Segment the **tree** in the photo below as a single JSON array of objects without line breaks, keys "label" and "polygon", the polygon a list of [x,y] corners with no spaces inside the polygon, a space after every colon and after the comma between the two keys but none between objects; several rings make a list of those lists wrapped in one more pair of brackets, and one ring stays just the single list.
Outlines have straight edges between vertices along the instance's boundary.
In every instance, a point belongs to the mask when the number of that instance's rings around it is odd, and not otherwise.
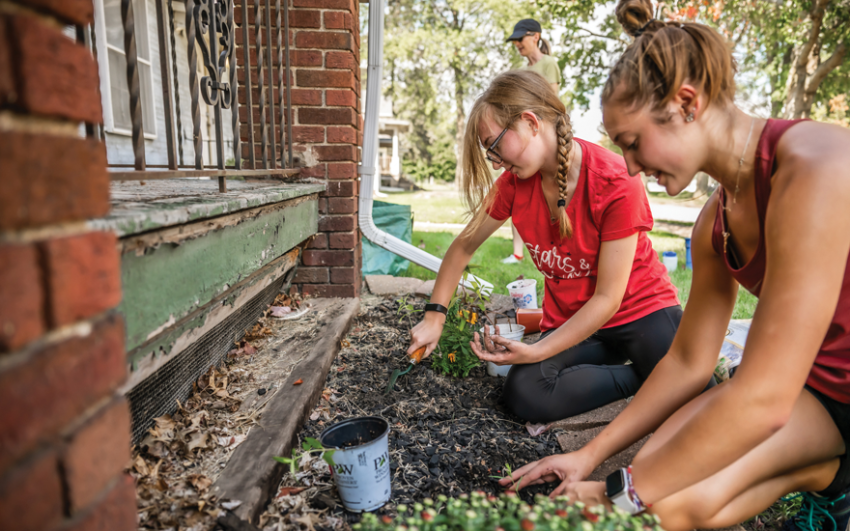
[{"label": "tree", "polygon": [[[411,154],[432,163],[437,150],[445,150],[448,138],[454,137],[455,163],[459,158],[466,118],[466,109],[473,97],[499,72],[521,64],[518,54],[504,40],[519,19],[539,14],[531,2],[508,2],[500,0],[389,0],[386,21],[385,58],[390,82],[385,93],[392,98],[397,116],[410,120],[413,126]],[[440,166],[445,168],[444,157]]]},{"label": "tree", "polygon": [[[657,3],[660,17],[683,21],[697,21],[713,26],[730,40],[739,63],[738,84],[748,99],[764,106],[768,114],[774,117],[797,118],[811,116],[815,108],[819,109],[819,116],[834,116],[833,107],[840,108],[838,104],[830,104],[837,96],[850,93],[850,63],[847,50],[850,38],[850,0],[663,0]],[[589,97],[605,80],[610,66],[630,40],[622,33],[613,13],[615,2],[602,0],[540,0],[567,29],[565,40],[568,51],[561,60],[574,69],[574,81],[571,91],[576,103],[586,108],[589,103]],[[599,29],[591,29],[594,20],[600,21]]]}]

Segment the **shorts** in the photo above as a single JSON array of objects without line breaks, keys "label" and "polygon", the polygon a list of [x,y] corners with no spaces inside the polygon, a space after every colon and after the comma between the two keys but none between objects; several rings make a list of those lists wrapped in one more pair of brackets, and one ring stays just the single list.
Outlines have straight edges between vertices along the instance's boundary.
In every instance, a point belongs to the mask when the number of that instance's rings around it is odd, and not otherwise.
[{"label": "shorts", "polygon": [[845,453],[839,457],[839,468],[833,481],[826,489],[817,494],[832,497],[847,490],[850,485],[850,404],[841,403],[806,385],[805,388],[823,405],[835,424],[845,444]]}]

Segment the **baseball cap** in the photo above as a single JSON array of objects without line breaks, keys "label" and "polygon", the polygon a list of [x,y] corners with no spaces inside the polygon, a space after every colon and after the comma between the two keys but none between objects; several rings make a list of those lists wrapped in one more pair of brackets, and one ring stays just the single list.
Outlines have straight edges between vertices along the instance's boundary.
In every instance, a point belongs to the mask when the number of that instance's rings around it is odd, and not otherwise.
[{"label": "baseball cap", "polygon": [[535,19],[522,19],[514,26],[514,30],[510,37],[507,38],[506,41],[512,41],[521,40],[528,32],[541,33],[542,31],[541,25]]}]

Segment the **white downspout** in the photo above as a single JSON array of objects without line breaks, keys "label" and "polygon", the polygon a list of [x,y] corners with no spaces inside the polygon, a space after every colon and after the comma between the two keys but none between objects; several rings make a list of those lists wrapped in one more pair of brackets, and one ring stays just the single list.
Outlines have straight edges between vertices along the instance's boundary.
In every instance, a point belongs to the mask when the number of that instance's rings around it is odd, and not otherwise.
[{"label": "white downspout", "polygon": [[[408,243],[377,228],[372,217],[373,203],[372,191],[377,170],[375,166],[378,152],[378,123],[380,108],[383,52],[384,0],[370,0],[369,5],[368,38],[368,64],[364,130],[362,156],[363,163],[359,169],[361,178],[359,200],[359,226],[364,236],[374,244],[434,272],[438,273],[442,260]],[[469,280],[475,279],[484,286],[483,291],[489,294],[493,288],[492,284],[484,280],[469,275]],[[471,287],[468,280],[464,285]]]}]

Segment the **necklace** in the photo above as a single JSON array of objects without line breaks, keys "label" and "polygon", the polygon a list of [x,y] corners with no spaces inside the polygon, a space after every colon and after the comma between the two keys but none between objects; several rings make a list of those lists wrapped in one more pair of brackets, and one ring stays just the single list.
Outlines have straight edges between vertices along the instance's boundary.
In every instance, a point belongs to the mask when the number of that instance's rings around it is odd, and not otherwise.
[{"label": "necklace", "polygon": [[[755,120],[755,116],[751,120],[751,124],[746,142],[740,158],[739,159],[736,174],[736,184],[732,204],[737,204],[737,196],[739,191],[740,175],[741,171],[754,128]],[[728,240],[731,234],[728,230],[723,230],[724,256],[727,252]],[[723,207],[727,212],[731,212],[732,205]],[[724,225],[724,229],[726,229],[725,224]]]}]

